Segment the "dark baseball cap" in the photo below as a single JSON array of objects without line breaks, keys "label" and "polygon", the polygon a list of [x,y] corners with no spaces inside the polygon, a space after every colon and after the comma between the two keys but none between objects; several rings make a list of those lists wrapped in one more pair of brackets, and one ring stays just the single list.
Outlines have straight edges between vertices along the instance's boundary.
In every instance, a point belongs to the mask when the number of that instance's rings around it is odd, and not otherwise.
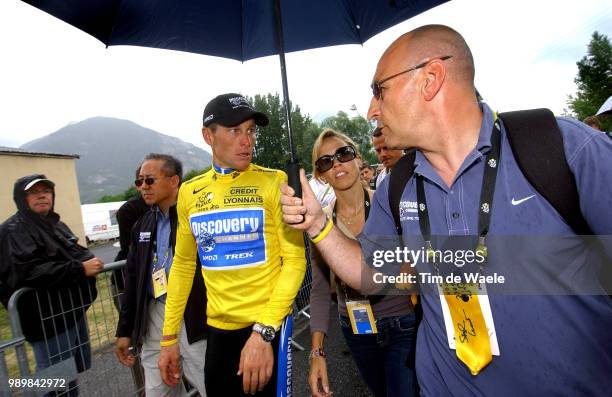
[{"label": "dark baseball cap", "polygon": [[268,125],[269,121],[268,117],[263,113],[257,112],[243,95],[232,93],[217,96],[206,105],[203,116],[203,124],[206,128],[213,123],[217,123],[223,126],[229,127],[238,125],[247,120],[253,119],[258,126],[264,126]]}]

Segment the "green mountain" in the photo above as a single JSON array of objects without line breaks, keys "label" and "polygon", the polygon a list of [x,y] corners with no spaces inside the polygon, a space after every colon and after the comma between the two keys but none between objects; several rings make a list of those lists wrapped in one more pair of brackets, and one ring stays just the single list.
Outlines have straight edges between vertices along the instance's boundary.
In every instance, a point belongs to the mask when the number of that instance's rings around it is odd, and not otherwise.
[{"label": "green mountain", "polygon": [[210,165],[213,159],[208,152],[180,139],[162,134],[127,120],[104,117],[96,117],[68,125],[51,134],[24,144],[20,148],[28,151],[70,154],[76,154],[80,156],[76,161],[76,170],[82,203],[93,203],[103,196],[121,193],[132,185],[136,169],[146,154],[153,152],[169,154],[182,161],[185,173],[193,169],[201,169]]}]

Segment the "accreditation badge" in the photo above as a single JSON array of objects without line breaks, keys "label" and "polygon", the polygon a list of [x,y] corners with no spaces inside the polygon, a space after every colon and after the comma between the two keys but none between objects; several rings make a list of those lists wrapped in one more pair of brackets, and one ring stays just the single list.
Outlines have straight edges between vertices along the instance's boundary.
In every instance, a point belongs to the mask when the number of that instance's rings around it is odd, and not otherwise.
[{"label": "accreditation badge", "polygon": [[167,292],[167,280],[165,271],[164,267],[152,273],[152,278],[154,297],[156,299],[166,294]]},{"label": "accreditation badge", "polygon": [[351,301],[347,300],[346,305],[353,332],[355,335],[370,334],[376,334],[377,330],[371,306],[369,300]]},{"label": "accreditation badge", "polygon": [[[476,336],[476,331],[478,327],[474,327],[474,321],[477,316],[484,319],[484,324],[488,333],[492,355],[499,356],[500,352],[493,320],[492,312],[486,289],[485,283],[439,283],[438,288],[449,348],[456,351],[456,335],[461,339],[460,342],[471,339]],[[455,320],[451,314],[448,298],[452,304],[460,309],[459,312],[464,314]]]}]

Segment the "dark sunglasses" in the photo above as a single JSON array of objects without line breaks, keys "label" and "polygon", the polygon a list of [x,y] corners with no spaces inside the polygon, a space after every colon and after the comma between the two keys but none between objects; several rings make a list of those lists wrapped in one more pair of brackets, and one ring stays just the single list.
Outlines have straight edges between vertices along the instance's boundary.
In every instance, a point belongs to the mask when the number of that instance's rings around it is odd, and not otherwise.
[{"label": "dark sunglasses", "polygon": [[326,172],[333,167],[334,159],[337,159],[339,162],[344,163],[352,160],[356,158],[356,152],[354,146],[349,145],[342,147],[338,148],[333,155],[326,155],[322,156],[315,161],[315,165],[318,171],[322,173]]},{"label": "dark sunglasses", "polygon": [[149,185],[149,186],[154,184],[156,180],[156,178],[150,177],[146,177],[148,178],[136,179],[134,182],[134,183],[136,187],[140,187],[144,184]]},{"label": "dark sunglasses", "polygon": [[433,58],[427,61],[421,63],[415,66],[378,81],[374,81],[371,85],[372,93],[374,97],[378,100],[381,98],[382,91],[383,89],[382,84],[394,78],[406,73],[422,68],[432,61],[436,59],[443,61],[452,58],[452,55],[449,55],[437,58]]},{"label": "dark sunglasses", "polygon": [[[161,179],[163,178],[159,178],[149,177],[145,178],[136,179],[134,182],[134,183],[136,187],[140,187],[144,184],[150,186],[154,184],[156,180]],[[173,176],[171,176],[165,176],[164,178],[169,178]]]}]

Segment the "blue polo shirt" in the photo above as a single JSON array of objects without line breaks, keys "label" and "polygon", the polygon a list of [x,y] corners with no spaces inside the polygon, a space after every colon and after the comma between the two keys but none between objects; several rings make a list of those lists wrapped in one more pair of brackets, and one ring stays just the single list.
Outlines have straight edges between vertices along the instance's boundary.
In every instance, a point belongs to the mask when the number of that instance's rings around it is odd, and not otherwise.
[{"label": "blue polo shirt", "polygon": [[[503,273],[508,281],[498,292],[488,291],[500,352],[480,374],[473,376],[448,346],[440,299],[433,284],[421,285],[424,317],[417,333],[417,374],[422,394],[426,396],[543,396],[608,395],[612,389],[612,304],[601,288],[598,277],[603,260],[586,247],[550,204],[529,184],[517,165],[502,124],[501,139],[501,155],[492,207],[488,241],[489,257],[483,274]],[[445,237],[478,235],[478,211],[486,154],[490,148],[493,119],[492,110],[482,103],[483,119],[477,146],[467,157],[450,187],[445,184],[422,153],[417,152],[415,173],[423,176],[434,249]],[[557,118],[568,163],[576,178],[582,212],[594,233],[602,235],[607,255],[612,257],[612,245],[609,238],[612,233],[612,140],[573,119]],[[371,258],[379,240],[394,235],[395,229],[388,198],[388,177],[375,194],[370,216],[359,238],[365,258]],[[419,248],[423,245],[417,212],[416,182],[413,177],[407,184],[400,206],[403,240],[407,247]],[[418,272],[433,273],[431,263],[417,263]],[[575,294],[566,294],[567,288],[577,288]]]},{"label": "blue polo shirt", "polygon": [[[157,265],[151,255],[150,274],[154,271],[159,270],[163,265],[166,275],[167,280],[169,273],[173,258],[173,251],[170,243],[171,231],[171,224],[169,214],[164,215],[156,205],[155,209],[156,215],[156,251],[152,253],[157,255]],[[149,277],[149,294],[152,299],[154,296],[153,287],[151,277]],[[161,302],[165,302],[166,294],[158,298]],[[163,260],[167,254],[168,255],[167,259]]]}]

